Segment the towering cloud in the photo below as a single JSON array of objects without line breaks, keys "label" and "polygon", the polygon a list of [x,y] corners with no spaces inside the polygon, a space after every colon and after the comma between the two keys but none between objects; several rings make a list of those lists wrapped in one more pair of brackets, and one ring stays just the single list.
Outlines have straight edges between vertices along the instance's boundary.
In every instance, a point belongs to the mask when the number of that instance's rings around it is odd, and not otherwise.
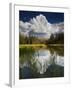
[{"label": "towering cloud", "polygon": [[37,16],[32,18],[29,22],[27,22],[19,21],[19,31],[23,34],[27,36],[28,36],[29,32],[32,31],[36,33],[46,33],[48,39],[49,37],[50,39],[50,35],[56,33],[65,31],[64,30],[64,23],[53,24],[49,23],[45,16],[41,14]]}]

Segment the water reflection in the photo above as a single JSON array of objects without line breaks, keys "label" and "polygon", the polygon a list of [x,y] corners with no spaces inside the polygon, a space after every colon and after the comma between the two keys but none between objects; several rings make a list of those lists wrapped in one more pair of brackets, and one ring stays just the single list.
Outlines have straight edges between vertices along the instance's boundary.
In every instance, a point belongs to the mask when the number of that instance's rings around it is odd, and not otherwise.
[{"label": "water reflection", "polygon": [[[64,65],[64,61],[63,48],[60,47],[60,50],[58,50],[56,48],[52,48],[42,47],[44,48],[37,47],[39,48],[33,47],[35,48],[31,47],[25,47],[23,51],[23,49],[21,50],[20,48],[20,63],[19,61],[20,66],[19,64],[20,70],[20,78],[26,78],[27,76],[27,78],[31,77],[31,78],[35,77],[39,76],[37,77],[42,77],[42,74],[44,78],[44,76],[48,77],[48,73],[54,73],[53,72],[52,70],[49,72],[47,72],[51,69],[49,68],[56,67],[56,70],[53,70],[55,71],[54,74],[58,68],[58,70],[57,74],[60,73],[61,72],[60,68],[62,68],[62,71],[64,74],[63,69]],[[59,47],[57,48],[59,49]],[[59,71],[60,69],[60,72]]]}]

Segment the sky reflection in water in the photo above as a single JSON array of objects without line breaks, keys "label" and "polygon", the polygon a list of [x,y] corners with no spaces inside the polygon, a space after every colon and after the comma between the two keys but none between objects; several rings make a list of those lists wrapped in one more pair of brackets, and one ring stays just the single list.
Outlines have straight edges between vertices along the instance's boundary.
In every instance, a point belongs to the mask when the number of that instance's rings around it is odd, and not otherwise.
[{"label": "sky reflection in water", "polygon": [[[33,69],[35,69],[37,73],[42,74],[44,74],[50,65],[54,64],[57,65],[64,67],[64,56],[60,55],[55,51],[51,52],[50,49],[46,49],[42,48],[44,49],[41,48],[37,50],[34,50],[34,53],[31,54],[31,51],[30,54],[32,55],[27,54],[26,55],[24,51],[24,54],[20,57],[20,61],[21,59],[23,62],[18,64],[21,64],[19,65],[21,69],[22,68],[27,67]],[[25,57],[26,57],[26,58],[25,59]],[[27,59],[27,57],[28,57],[28,58]],[[22,59],[23,59],[24,60],[22,60]]]}]

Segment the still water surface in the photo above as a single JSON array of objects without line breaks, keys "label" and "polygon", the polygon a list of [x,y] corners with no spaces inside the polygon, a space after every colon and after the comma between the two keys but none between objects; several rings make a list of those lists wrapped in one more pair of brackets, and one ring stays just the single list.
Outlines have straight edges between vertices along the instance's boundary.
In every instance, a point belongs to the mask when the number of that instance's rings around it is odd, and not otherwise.
[{"label": "still water surface", "polygon": [[20,51],[19,60],[20,58],[19,63],[19,78],[22,79],[29,78],[27,79],[32,78],[38,78],[53,77],[63,77],[64,75],[64,51],[63,49],[65,48],[61,47],[47,47],[49,48],[45,47],[25,47],[21,49],[20,47],[19,53]]}]

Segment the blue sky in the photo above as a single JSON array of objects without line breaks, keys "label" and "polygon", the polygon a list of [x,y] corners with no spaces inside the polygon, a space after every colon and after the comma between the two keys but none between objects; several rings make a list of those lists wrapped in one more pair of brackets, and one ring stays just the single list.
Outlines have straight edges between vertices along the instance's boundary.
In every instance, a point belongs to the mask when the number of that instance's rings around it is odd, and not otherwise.
[{"label": "blue sky", "polygon": [[26,22],[28,22],[30,19],[39,15],[42,14],[45,16],[48,21],[48,22],[53,23],[65,22],[64,21],[64,13],[59,12],[61,13],[57,12],[44,12],[30,11],[19,11],[19,20]]}]

